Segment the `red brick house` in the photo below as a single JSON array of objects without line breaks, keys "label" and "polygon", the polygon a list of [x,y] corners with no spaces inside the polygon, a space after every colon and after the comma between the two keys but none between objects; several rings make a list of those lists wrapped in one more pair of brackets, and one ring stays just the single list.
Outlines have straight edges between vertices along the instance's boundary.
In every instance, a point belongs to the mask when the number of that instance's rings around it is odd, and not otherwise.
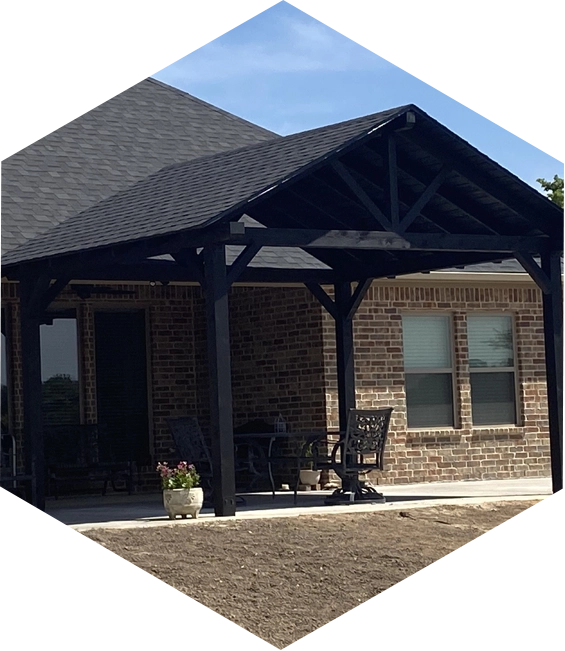
[{"label": "red brick house", "polygon": [[[294,431],[338,429],[349,407],[394,406],[385,470],[372,480],[379,483],[546,476],[560,477],[562,349],[560,257],[562,249],[562,214],[551,202],[414,107],[406,107],[283,138],[154,80],[146,80],[3,162],[2,245],[3,427],[14,434],[20,472],[37,470],[44,462],[29,451],[43,449],[38,418],[107,423],[118,448],[135,457],[150,485],[155,462],[166,457],[172,445],[166,418],[196,413],[206,433],[228,445],[231,427],[256,418],[271,421],[281,413]],[[222,330],[229,293],[229,342]],[[43,415],[32,407],[43,384]],[[552,374],[548,417],[547,368]],[[222,375],[226,357],[231,394]]]}]

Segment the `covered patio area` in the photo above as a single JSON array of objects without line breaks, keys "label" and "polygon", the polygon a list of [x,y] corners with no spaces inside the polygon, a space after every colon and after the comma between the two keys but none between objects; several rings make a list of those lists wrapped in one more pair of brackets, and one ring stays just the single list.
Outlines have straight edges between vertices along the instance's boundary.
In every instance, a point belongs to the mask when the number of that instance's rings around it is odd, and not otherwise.
[{"label": "covered patio area", "polygon": [[[3,257],[3,275],[19,284],[21,319],[23,428],[26,474],[30,479],[30,502],[45,510],[45,463],[41,392],[39,329],[46,309],[70,282],[141,281],[149,283],[196,282],[202,287],[205,302],[215,516],[232,516],[236,513],[232,386],[228,292],[235,283],[258,284],[303,283],[334,320],[340,432],[345,432],[349,411],[356,406],[352,320],[373,280],[516,258],[543,292],[543,318],[553,492],[562,489],[562,288],[563,216],[559,208],[416,107],[412,105],[166,168],[55,227]],[[292,252],[298,249],[319,261],[318,268],[293,268]],[[287,257],[291,262],[283,267],[268,262],[269,255]],[[252,263],[263,256],[260,267]]]},{"label": "covered patio area", "polygon": [[[549,478],[530,479],[453,482],[387,486],[387,504],[345,504],[327,507],[324,503],[331,491],[310,491],[302,493],[296,506],[290,492],[278,492],[274,500],[270,493],[251,493],[246,495],[246,505],[238,505],[236,517],[244,519],[287,517],[333,513],[340,514],[411,509],[442,505],[486,504],[490,502],[541,499],[551,494],[551,482]],[[46,512],[56,519],[80,531],[99,528],[127,528],[161,526],[168,526],[172,524],[164,512],[161,494],[139,494],[130,496],[117,495],[74,498],[47,501]],[[176,519],[178,525],[208,520],[214,517],[213,507],[204,507],[197,521]]]}]

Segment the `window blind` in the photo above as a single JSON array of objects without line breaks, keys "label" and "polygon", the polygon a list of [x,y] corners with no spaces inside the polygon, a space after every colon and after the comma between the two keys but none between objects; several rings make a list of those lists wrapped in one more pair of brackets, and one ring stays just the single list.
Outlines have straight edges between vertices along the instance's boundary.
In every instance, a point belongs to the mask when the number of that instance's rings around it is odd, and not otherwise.
[{"label": "window blind", "polygon": [[514,373],[510,372],[500,373],[471,373],[471,380],[472,417],[474,425],[493,425],[514,424],[516,420]]},{"label": "window blind", "polygon": [[444,315],[435,316],[420,315],[416,316],[403,316],[404,362],[405,369],[432,368],[451,368],[451,362],[449,317]]},{"label": "window blind", "polygon": [[469,367],[513,367],[514,363],[512,332],[512,317],[503,315],[487,316],[469,315],[467,320],[468,328]]}]

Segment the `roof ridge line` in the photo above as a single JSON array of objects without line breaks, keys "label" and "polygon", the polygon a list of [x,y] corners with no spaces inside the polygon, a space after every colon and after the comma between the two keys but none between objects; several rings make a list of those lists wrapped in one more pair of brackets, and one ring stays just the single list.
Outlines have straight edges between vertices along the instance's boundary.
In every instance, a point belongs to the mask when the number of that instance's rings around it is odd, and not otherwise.
[{"label": "roof ridge line", "polygon": [[283,137],[275,132],[274,132],[237,115],[214,105],[177,87],[172,86],[153,77],[149,77],[144,81],[148,81],[157,85],[167,90],[173,91],[176,94],[186,98],[193,100],[209,109],[212,109],[214,112],[219,113],[228,118],[234,121],[242,122],[250,125],[256,128],[260,129],[266,133],[276,137]]}]

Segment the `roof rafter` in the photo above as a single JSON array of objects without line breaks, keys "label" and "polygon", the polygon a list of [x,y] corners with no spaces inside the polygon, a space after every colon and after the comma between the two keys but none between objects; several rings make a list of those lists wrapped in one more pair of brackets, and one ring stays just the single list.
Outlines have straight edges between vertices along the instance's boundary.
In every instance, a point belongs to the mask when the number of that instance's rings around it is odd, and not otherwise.
[{"label": "roof rafter", "polygon": [[[476,214],[477,206],[473,205],[467,200],[458,195],[457,191],[452,190],[445,185],[439,186],[436,190],[434,194],[447,201],[466,217],[479,224],[482,229],[492,234],[497,235],[500,233],[487,224],[486,221]],[[403,175],[415,180],[425,186],[433,182],[433,178],[431,178],[420,170],[415,164],[410,162],[406,157],[402,157],[399,168]],[[381,156],[369,146],[365,146],[361,150],[362,155],[376,166],[382,166]],[[421,216],[439,225],[441,219],[437,213],[433,217],[428,217],[422,208]],[[453,230],[449,230],[446,232],[453,232]]]},{"label": "roof rafter", "polygon": [[522,200],[513,193],[494,181],[475,166],[471,165],[459,156],[449,153],[423,134],[421,130],[415,128],[410,134],[410,141],[419,145],[441,162],[449,166],[482,190],[505,205],[522,218],[530,222],[533,227],[540,228],[550,235],[556,234],[555,224],[551,223],[541,214],[537,214],[535,218],[526,211]]}]

